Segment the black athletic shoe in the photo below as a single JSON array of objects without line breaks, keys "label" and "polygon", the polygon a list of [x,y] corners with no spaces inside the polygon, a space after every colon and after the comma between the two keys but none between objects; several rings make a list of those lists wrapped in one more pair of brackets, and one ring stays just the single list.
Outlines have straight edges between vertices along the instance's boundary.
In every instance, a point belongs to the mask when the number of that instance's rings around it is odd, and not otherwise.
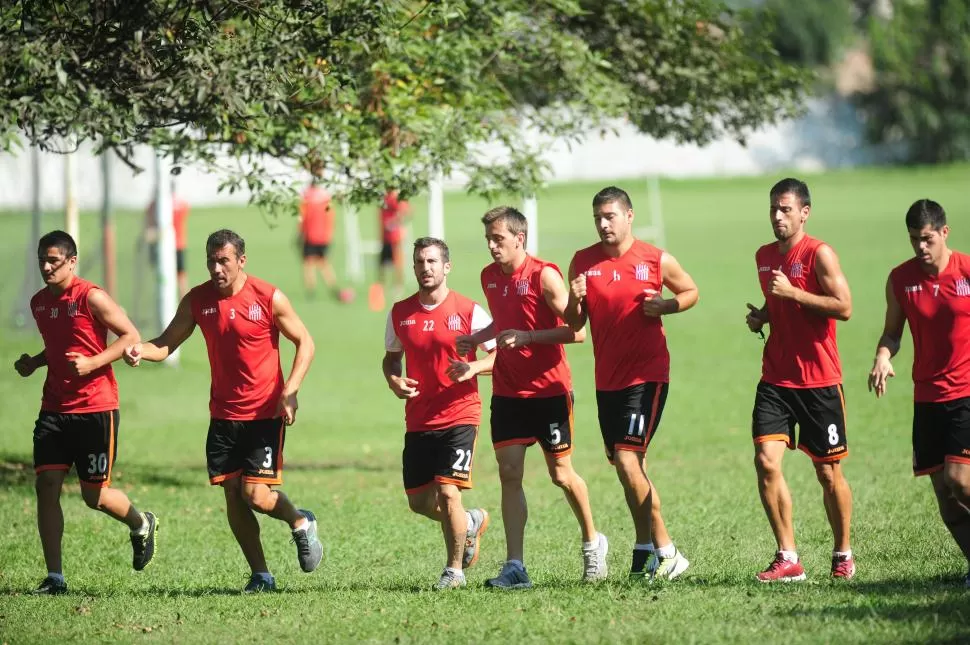
[{"label": "black athletic shoe", "polygon": [[52,577],[46,577],[36,589],[32,591],[32,594],[37,595],[60,595],[68,592],[68,587],[66,581],[57,579]]},{"label": "black athletic shoe", "polygon": [[149,530],[144,535],[140,534],[131,534],[130,539],[131,539],[133,558],[133,568],[137,571],[141,571],[152,562],[155,552],[156,535],[159,522],[155,515],[149,511],[144,514],[149,526]]}]

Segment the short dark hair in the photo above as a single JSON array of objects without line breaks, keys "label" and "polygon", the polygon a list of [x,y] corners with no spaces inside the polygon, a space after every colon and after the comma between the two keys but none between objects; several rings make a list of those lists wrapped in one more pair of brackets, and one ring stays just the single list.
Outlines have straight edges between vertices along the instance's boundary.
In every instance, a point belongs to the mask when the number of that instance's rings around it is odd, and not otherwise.
[{"label": "short dark hair", "polygon": [[509,206],[500,206],[491,209],[485,213],[481,220],[483,224],[487,226],[497,221],[504,221],[510,232],[514,235],[522,232],[527,240],[528,232],[528,222],[525,216],[519,211],[513,207]]},{"label": "short dark hair", "polygon": [[443,240],[433,237],[427,236],[419,238],[414,241],[413,255],[416,256],[418,251],[431,247],[436,247],[439,249],[443,262],[450,262],[450,253],[449,248]]},{"label": "short dark hair", "polygon": [[245,254],[245,240],[233,231],[228,229],[221,229],[209,235],[206,242],[206,249],[207,253],[221,248],[227,244],[231,244],[234,248],[237,259]]},{"label": "short dark hair", "polygon": [[775,184],[771,189],[769,193],[770,198],[774,199],[788,193],[794,194],[802,206],[811,206],[811,198],[808,186],[805,182],[794,178],[785,178]]},{"label": "short dark hair", "polygon": [[615,186],[609,186],[599,191],[593,198],[592,205],[594,208],[610,202],[619,202],[627,211],[633,208],[632,202],[627,192]]},{"label": "short dark hair", "polygon": [[947,224],[946,215],[942,206],[938,203],[929,199],[920,199],[913,203],[906,213],[905,219],[907,228],[912,229],[919,230],[923,228],[927,225],[931,226],[933,230],[939,231]]},{"label": "short dark hair", "polygon": [[65,232],[60,230],[56,230],[48,233],[41,237],[38,243],[38,255],[43,252],[52,247],[56,247],[64,253],[67,258],[77,257],[77,246],[75,241],[72,236]]}]

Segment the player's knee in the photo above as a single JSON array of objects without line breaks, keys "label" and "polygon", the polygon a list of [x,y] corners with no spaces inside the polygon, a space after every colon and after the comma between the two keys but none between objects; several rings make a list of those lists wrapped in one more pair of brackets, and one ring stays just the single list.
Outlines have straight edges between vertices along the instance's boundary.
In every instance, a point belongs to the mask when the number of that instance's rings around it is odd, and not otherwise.
[{"label": "player's knee", "polygon": [[272,490],[267,486],[246,484],[242,488],[242,498],[250,508],[256,511],[264,513],[270,512],[273,508]]},{"label": "player's knee", "polygon": [[760,476],[772,476],[780,474],[781,470],[781,461],[765,452],[756,452],[754,459],[755,467]]},{"label": "player's knee", "polygon": [[970,469],[966,468],[952,469],[954,468],[944,468],[943,480],[947,492],[961,502],[965,502],[970,499]]},{"label": "player's knee", "polygon": [[838,484],[841,477],[841,473],[838,469],[835,464],[819,463],[815,466],[817,480],[826,491],[833,491]]},{"label": "player's knee", "polygon": [[618,478],[625,487],[639,483],[647,478],[640,463],[638,454],[630,451],[618,451],[614,458],[614,466],[616,470]]},{"label": "player's knee", "polygon": [[413,513],[424,515],[427,513],[429,505],[429,501],[426,495],[409,495],[407,496],[409,508]]},{"label": "player's knee", "polygon": [[499,463],[499,474],[500,480],[503,486],[517,485],[521,486],[524,473],[524,465],[516,463]]},{"label": "player's knee", "polygon": [[62,484],[60,479],[56,479],[52,477],[45,477],[43,473],[37,477],[35,484],[35,492],[39,498],[47,498],[59,496]]},{"label": "player's knee", "polygon": [[437,488],[437,493],[439,504],[443,507],[450,507],[461,503],[461,491],[454,485],[449,484],[447,485],[439,485]]},{"label": "player's knee", "polygon": [[81,490],[82,499],[88,507],[94,510],[100,510],[102,506],[101,500],[103,488],[88,488],[84,487]]},{"label": "player's knee", "polygon": [[571,468],[556,465],[550,469],[550,477],[553,484],[562,489],[567,490],[571,488],[574,482],[575,474]]}]

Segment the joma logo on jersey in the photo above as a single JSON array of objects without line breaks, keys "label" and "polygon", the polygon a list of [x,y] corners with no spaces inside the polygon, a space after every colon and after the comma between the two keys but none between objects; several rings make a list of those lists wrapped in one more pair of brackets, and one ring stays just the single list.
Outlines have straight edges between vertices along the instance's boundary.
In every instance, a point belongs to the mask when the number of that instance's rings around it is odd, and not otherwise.
[{"label": "joma logo on jersey", "polygon": [[649,277],[649,269],[648,265],[644,263],[640,263],[635,266],[635,279],[639,281],[648,281]]},{"label": "joma logo on jersey", "polygon": [[521,280],[516,280],[515,285],[517,295],[522,296],[528,295],[529,291],[529,281],[526,279],[519,279]]},{"label": "joma logo on jersey", "polygon": [[248,316],[249,320],[254,322],[261,320],[262,316],[262,308],[257,304],[255,303],[250,305],[248,312]]},{"label": "joma logo on jersey", "polygon": [[922,285],[913,285],[911,286],[904,286],[904,293],[916,293],[922,291]]},{"label": "joma logo on jersey", "polygon": [[215,307],[211,307],[207,308],[203,308],[202,311],[202,315],[205,316],[210,315],[214,315],[218,313],[218,309]]},{"label": "joma logo on jersey", "polygon": [[956,295],[961,296],[970,296],[970,283],[966,278],[963,278],[956,280],[955,285]]},{"label": "joma logo on jersey", "polygon": [[46,306],[42,305],[35,307],[34,310],[36,312],[42,312],[46,310]]},{"label": "joma logo on jersey", "polygon": [[497,288],[497,283],[491,282],[487,284],[486,288],[489,289],[493,289]]},{"label": "joma logo on jersey", "polygon": [[586,270],[585,275],[588,277],[597,277],[602,275],[602,274],[601,270],[597,269],[591,269],[587,271]]},{"label": "joma logo on jersey", "polygon": [[759,273],[764,272],[770,272],[772,267],[768,266],[760,266],[759,265],[758,270]]},{"label": "joma logo on jersey", "polygon": [[70,317],[76,317],[78,312],[78,301],[69,301],[67,309],[67,315]]},{"label": "joma logo on jersey", "polygon": [[408,326],[412,326],[416,324],[416,321],[413,319],[407,319],[399,321],[399,326],[403,327]]},{"label": "joma logo on jersey", "polygon": [[460,316],[456,314],[453,314],[448,317],[446,321],[447,327],[450,331],[460,331],[461,327],[461,320]]},{"label": "joma logo on jersey", "polygon": [[800,262],[796,262],[791,265],[790,270],[790,277],[797,278],[803,277],[803,264]]}]

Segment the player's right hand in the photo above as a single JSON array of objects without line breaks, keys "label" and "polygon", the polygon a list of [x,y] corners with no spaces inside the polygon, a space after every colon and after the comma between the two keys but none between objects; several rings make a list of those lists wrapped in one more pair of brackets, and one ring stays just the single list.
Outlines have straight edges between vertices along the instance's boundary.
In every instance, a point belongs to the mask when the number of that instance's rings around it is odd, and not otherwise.
[{"label": "player's right hand", "polygon": [[31,356],[25,353],[20,356],[20,358],[14,363],[14,367],[18,374],[23,377],[28,377],[36,370]]},{"label": "player's right hand", "polygon": [[124,350],[123,359],[129,366],[135,367],[139,366],[142,353],[142,343],[136,343],[136,344],[128,347]]},{"label": "player's right hand", "polygon": [[421,393],[416,389],[419,384],[415,379],[404,377],[392,376],[389,382],[389,387],[399,399],[409,399],[417,396]]},{"label": "player's right hand", "polygon": [[586,274],[581,273],[570,282],[570,291],[572,296],[577,300],[581,300],[587,296]]},{"label": "player's right hand", "polygon": [[475,350],[476,344],[472,335],[460,335],[456,337],[456,350],[460,356],[464,356]]},{"label": "player's right hand", "polygon": [[745,304],[748,307],[749,311],[746,316],[745,321],[750,331],[756,333],[762,330],[763,326],[767,321],[765,314],[761,309],[750,303]]},{"label": "player's right hand", "polygon": [[884,357],[876,357],[873,367],[868,376],[868,389],[875,392],[877,399],[885,394],[888,379],[896,375],[889,359]]}]

